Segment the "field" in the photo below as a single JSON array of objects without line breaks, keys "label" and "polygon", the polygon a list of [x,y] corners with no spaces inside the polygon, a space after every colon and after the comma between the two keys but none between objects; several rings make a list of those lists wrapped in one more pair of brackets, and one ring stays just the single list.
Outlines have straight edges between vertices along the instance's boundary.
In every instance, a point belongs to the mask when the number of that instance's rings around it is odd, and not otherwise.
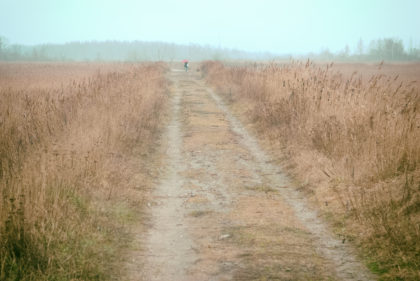
[{"label": "field", "polygon": [[182,64],[158,63],[0,63],[0,280],[279,280],[364,280],[416,280],[420,279],[420,82],[420,64],[357,63],[322,63],[294,61],[265,63],[208,61],[197,64],[191,61],[191,71],[182,70]]},{"label": "field", "polygon": [[323,215],[334,227],[334,231],[343,238],[343,243],[350,240],[357,244],[371,270],[379,274],[383,280],[414,280],[420,278],[420,168],[420,116],[418,112],[420,104],[420,64],[330,64],[307,61],[278,64],[223,64],[219,62],[207,62],[202,65],[202,71],[205,78],[222,96],[236,114],[258,134],[295,180],[321,210]]},{"label": "field", "polygon": [[56,63],[0,63],[0,267],[0,280],[107,280],[119,275],[122,252],[131,240],[129,228],[143,219],[144,194],[151,177],[148,170],[164,116],[167,86],[164,76],[167,66],[157,63],[144,64]]}]

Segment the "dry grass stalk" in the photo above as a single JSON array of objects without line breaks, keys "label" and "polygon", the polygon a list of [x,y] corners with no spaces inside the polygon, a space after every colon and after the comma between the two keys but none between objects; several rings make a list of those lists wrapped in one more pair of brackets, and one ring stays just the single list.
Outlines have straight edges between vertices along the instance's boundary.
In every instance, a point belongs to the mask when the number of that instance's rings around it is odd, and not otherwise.
[{"label": "dry grass stalk", "polygon": [[140,200],[135,196],[130,196],[130,188],[134,188],[127,179],[139,173],[140,162],[129,164],[132,158],[147,154],[157,139],[166,100],[165,66],[161,64],[50,64],[1,64],[0,113],[0,280],[105,280],[116,251],[124,233],[121,209],[126,210],[127,218],[132,211],[124,207],[131,199]]},{"label": "dry grass stalk", "polygon": [[[334,70],[333,64],[318,66],[307,60],[306,64],[298,61],[283,65],[273,63],[260,65],[226,66],[218,62],[205,62],[201,68],[208,82],[215,86],[236,108],[241,107],[242,111],[261,133],[276,143],[278,148],[284,147],[296,166],[297,176],[302,181],[312,180],[312,189],[318,196],[321,205],[325,205],[321,198],[331,197],[340,212],[335,218],[341,220],[348,217],[346,235],[360,241],[371,258],[370,267],[381,274],[384,279],[401,278],[405,280],[420,278],[420,166],[420,120],[419,116],[420,98],[419,81],[408,81],[398,76],[391,76],[378,73],[373,75],[369,79],[356,72],[346,75]],[[330,190],[323,190],[322,186],[327,186]]]}]

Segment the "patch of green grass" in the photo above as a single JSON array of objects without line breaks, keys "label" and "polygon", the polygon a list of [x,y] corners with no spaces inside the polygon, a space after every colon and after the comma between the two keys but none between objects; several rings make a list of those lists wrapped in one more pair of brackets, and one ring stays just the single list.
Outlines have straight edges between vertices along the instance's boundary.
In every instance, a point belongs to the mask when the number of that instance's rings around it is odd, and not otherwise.
[{"label": "patch of green grass", "polygon": [[[23,212],[14,206],[20,205],[15,202],[11,204],[8,224],[0,229],[0,281],[30,280],[111,280],[120,269],[113,265],[119,263],[122,255],[122,251],[128,247],[131,238],[128,230],[128,226],[141,219],[141,213],[134,207],[125,202],[100,202],[81,192],[69,189],[63,186],[54,186],[56,195],[59,188],[66,188],[60,192],[60,203],[63,207],[59,211],[65,213],[65,220],[60,220],[59,224],[52,223],[57,215],[54,209],[48,210],[50,218],[46,217],[32,224],[24,220]],[[108,208],[97,208],[101,205]],[[30,227],[31,231],[27,231]]]},{"label": "patch of green grass", "polygon": [[195,210],[189,213],[189,215],[193,217],[201,217],[207,215],[211,213],[211,211],[201,210]]},{"label": "patch of green grass", "polygon": [[228,228],[223,232],[227,233],[231,233],[232,237],[232,241],[243,246],[256,246],[264,248],[271,248],[277,245],[281,245],[285,235],[292,235],[297,238],[304,238],[309,236],[310,232],[297,228],[291,227],[287,227],[272,225],[264,225],[259,227],[247,226],[237,226]]},{"label": "patch of green grass", "polygon": [[116,202],[118,203],[112,205],[111,210],[112,215],[114,219],[118,222],[122,224],[131,224],[135,222],[138,217],[139,214],[137,213],[135,209],[126,202]]},{"label": "patch of green grass", "polygon": [[262,192],[267,193],[271,192],[273,193],[278,192],[277,190],[269,186],[265,185],[257,185],[255,186],[247,186],[245,187],[246,189],[258,192]]},{"label": "patch of green grass", "polygon": [[367,263],[368,268],[374,273],[377,274],[382,275],[388,272],[385,267],[382,266],[379,262],[375,261]]}]

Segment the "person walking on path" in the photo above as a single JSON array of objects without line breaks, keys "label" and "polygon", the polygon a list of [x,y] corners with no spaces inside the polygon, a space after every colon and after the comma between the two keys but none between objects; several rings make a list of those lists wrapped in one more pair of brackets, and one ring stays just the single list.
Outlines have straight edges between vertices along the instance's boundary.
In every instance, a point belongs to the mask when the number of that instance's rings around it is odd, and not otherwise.
[{"label": "person walking on path", "polygon": [[183,61],[185,70],[187,73],[188,69],[188,65],[189,61],[185,59]]}]

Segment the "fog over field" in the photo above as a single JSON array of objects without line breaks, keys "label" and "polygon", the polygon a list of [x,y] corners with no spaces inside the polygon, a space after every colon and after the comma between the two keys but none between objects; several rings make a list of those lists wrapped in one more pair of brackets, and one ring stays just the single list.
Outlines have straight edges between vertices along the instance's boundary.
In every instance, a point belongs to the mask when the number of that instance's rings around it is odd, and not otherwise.
[{"label": "fog over field", "polygon": [[415,0],[391,1],[334,1],[330,0],[308,1],[276,1],[272,0],[256,1],[220,1],[165,0],[155,1],[85,1],[21,0],[15,1],[5,0],[0,3],[0,60],[95,60],[128,61],[151,60],[177,60],[186,57],[193,59],[265,59],[297,57],[309,57],[330,60],[418,60],[420,56],[420,21],[417,13],[420,9],[420,2]]},{"label": "fog over field", "polygon": [[0,281],[101,280],[175,281],[208,280],[314,280],[372,281],[420,280],[420,0],[44,0],[0,0]]}]

